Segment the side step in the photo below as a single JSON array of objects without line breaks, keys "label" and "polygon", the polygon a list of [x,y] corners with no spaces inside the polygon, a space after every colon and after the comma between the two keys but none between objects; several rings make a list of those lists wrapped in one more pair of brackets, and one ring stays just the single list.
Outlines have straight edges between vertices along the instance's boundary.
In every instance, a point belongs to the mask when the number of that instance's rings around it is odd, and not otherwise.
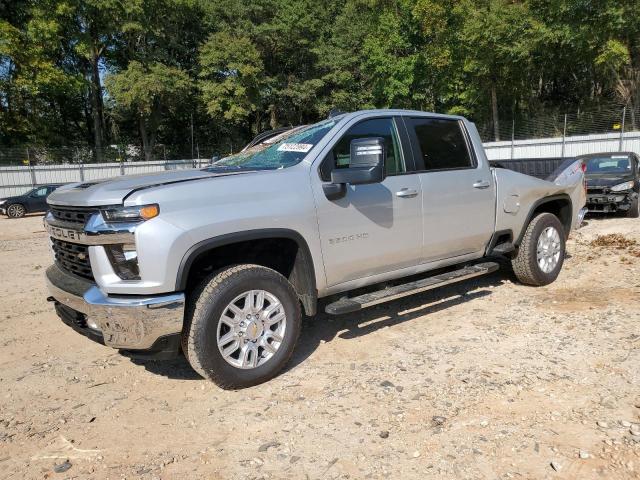
[{"label": "side step", "polygon": [[506,242],[508,243],[503,243],[496,246],[491,250],[491,254],[494,254],[507,255],[514,252],[515,250],[515,246],[510,242]]},{"label": "side step", "polygon": [[422,292],[442,286],[454,283],[494,272],[499,269],[498,263],[492,262],[487,262],[469,266],[456,270],[385,289],[365,294],[350,298],[343,298],[326,306],[324,311],[329,314],[337,315],[354,312],[364,308],[379,304]]}]

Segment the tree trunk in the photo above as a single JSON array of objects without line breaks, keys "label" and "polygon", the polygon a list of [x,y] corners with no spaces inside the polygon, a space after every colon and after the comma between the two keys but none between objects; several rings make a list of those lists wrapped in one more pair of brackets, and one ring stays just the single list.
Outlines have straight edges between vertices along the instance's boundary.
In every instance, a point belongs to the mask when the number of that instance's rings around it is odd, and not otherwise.
[{"label": "tree trunk", "polygon": [[103,122],[102,118],[103,114],[102,89],[99,71],[99,62],[100,54],[95,45],[92,49],[91,66],[91,90],[90,94],[91,98],[94,142],[95,154],[96,161],[101,162],[103,155]]},{"label": "tree trunk", "polygon": [[159,102],[155,101],[149,119],[149,125],[145,121],[145,117],[141,115],[139,117],[139,128],[142,141],[145,160],[149,161],[153,160],[153,150],[155,146],[158,128],[160,122],[161,112],[161,107]]},{"label": "tree trunk", "polygon": [[496,83],[492,82],[491,87],[491,100],[492,114],[494,137],[494,141],[500,141],[499,125],[497,96],[495,84]]},{"label": "tree trunk", "polygon": [[272,130],[277,128],[278,124],[276,112],[276,108],[274,104],[272,104],[269,109],[270,111],[270,126]]},{"label": "tree trunk", "polygon": [[145,118],[143,116],[139,116],[139,128],[142,142],[143,150],[144,157],[145,161],[152,161],[152,152],[153,148],[150,144],[150,140],[148,136],[145,122]]}]

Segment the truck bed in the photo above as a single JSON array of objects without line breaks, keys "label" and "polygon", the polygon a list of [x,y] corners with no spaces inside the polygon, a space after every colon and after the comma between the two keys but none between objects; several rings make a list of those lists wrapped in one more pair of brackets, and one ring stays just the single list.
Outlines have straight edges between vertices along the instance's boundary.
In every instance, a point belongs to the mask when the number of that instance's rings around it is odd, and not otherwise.
[{"label": "truck bed", "polygon": [[561,171],[573,162],[576,158],[568,157],[562,158],[556,157],[554,158],[536,158],[514,159],[490,160],[489,162],[492,167],[499,168],[504,168],[535,177],[540,179],[553,180],[558,174]]}]

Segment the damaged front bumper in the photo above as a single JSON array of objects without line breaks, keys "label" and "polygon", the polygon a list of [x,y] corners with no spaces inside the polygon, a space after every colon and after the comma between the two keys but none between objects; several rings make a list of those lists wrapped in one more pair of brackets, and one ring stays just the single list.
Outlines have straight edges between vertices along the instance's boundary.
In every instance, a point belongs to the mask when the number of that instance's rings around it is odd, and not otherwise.
[{"label": "damaged front bumper", "polygon": [[46,281],[50,295],[49,299],[55,303],[58,316],[68,325],[85,336],[113,348],[125,350],[159,358],[173,357],[179,352],[180,336],[183,327],[185,296],[181,293],[174,293],[150,296],[132,295],[109,296],[103,293],[94,283],[66,273],[54,264],[46,271]]},{"label": "damaged front bumper", "polygon": [[633,191],[631,192],[621,192],[599,193],[588,193],[587,198],[587,207],[589,212],[613,213],[621,211],[626,211],[630,209],[632,201],[638,197],[638,193]]}]

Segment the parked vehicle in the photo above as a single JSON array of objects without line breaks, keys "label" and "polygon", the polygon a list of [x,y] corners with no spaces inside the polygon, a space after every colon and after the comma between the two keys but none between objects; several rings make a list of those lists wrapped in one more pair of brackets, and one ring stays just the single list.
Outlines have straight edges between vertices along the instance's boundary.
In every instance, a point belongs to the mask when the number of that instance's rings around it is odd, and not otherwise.
[{"label": "parked vehicle", "polygon": [[62,187],[49,198],[50,212],[45,218],[56,262],[45,272],[52,302],[63,321],[85,335],[111,347],[157,358],[176,355],[181,348],[196,372],[228,389],[258,384],[275,376],[289,360],[300,332],[302,311],[315,316],[319,298],[325,298],[327,314],[341,314],[495,271],[499,265],[487,258],[496,255],[510,256],[516,276],[525,284],[545,285],[557,279],[565,256],[565,241],[571,229],[578,227],[585,198],[581,162],[574,162],[550,182],[500,168],[490,168],[475,126],[461,117],[400,110],[371,110],[339,115],[316,124],[290,130],[204,169],[130,177]]},{"label": "parked vehicle", "polygon": [[584,156],[579,158],[586,164],[587,198],[587,207],[590,212],[617,213],[623,213],[629,217],[634,218],[640,217],[639,193],[640,189],[640,160],[637,154],[630,152],[622,152],[618,153],[598,153]]},{"label": "parked vehicle", "polygon": [[39,186],[22,195],[0,199],[0,213],[11,218],[20,218],[29,213],[39,213],[47,211],[46,199],[53,191],[61,186],[60,184],[48,184]]}]

